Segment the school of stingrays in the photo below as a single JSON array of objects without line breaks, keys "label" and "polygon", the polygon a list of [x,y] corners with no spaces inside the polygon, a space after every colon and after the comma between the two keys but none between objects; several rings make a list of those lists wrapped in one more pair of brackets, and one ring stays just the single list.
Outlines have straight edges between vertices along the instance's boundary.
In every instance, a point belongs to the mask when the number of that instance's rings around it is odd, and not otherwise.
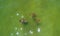
[{"label": "school of stingrays", "polygon": [[[36,19],[36,14],[34,13],[33,12],[31,18],[32,16],[32,21],[33,19],[38,26],[40,24],[40,20],[38,19]],[[22,24],[24,25],[29,23],[28,22],[23,15],[22,15],[20,20],[18,21]],[[13,29],[17,31],[16,33],[15,31],[15,33],[17,36],[21,33],[18,31],[17,30],[20,28],[17,27],[16,27]],[[34,32],[31,30],[30,29],[28,33],[24,33],[24,35],[27,35],[29,33],[32,35]],[[41,31],[40,27],[38,27],[36,31],[39,32]],[[17,13],[16,12],[16,16],[19,16],[21,14]],[[12,36],[14,36],[14,33],[11,33],[9,34]],[[21,26],[20,29],[22,32],[23,30],[23,28]],[[13,17],[12,15],[11,17]]]}]

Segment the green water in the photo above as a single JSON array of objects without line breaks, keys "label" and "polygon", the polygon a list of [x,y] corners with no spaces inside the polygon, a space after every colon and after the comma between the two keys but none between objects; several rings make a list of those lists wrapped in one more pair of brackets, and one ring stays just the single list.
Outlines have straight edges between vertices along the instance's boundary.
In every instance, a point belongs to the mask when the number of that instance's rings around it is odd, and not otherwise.
[{"label": "green water", "polygon": [[[60,0],[0,0],[0,36],[60,36]],[[37,15],[37,19],[38,17],[41,21],[41,25],[37,26],[35,22],[32,20],[31,15],[32,12],[35,12]],[[19,21],[19,20],[21,17],[21,15],[24,15],[27,20],[28,20],[29,24],[25,25],[22,25]],[[39,32],[38,34],[37,29],[39,26],[41,28],[41,32]],[[30,34],[29,31],[32,30],[33,32],[33,34]],[[16,35],[16,32],[19,32],[19,35]],[[23,29],[24,30],[20,30],[21,26]],[[19,16],[15,15],[18,13],[19,13]],[[16,27],[19,29],[15,30],[15,28]],[[24,35],[24,33],[27,33],[27,35]],[[13,33],[13,35],[10,34]]]}]

